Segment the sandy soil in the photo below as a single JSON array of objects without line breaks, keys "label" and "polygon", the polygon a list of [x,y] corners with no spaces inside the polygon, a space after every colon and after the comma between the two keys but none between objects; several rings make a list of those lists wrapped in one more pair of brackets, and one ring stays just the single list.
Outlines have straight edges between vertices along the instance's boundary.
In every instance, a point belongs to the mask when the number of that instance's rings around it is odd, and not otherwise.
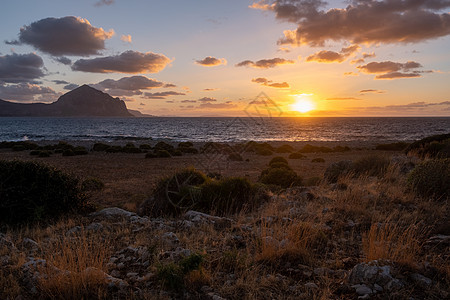
[{"label": "sandy soil", "polygon": [[[30,156],[29,151],[15,152],[0,148],[0,159],[5,160],[17,159],[43,162],[63,170],[74,174],[82,179],[93,177],[101,180],[105,185],[105,189],[100,193],[92,195],[92,200],[102,206],[117,206],[134,210],[139,203],[149,197],[156,183],[161,177],[173,174],[177,170],[188,167],[192,167],[206,172],[218,172],[225,176],[246,176],[252,181],[256,181],[262,170],[266,168],[271,158],[278,156],[288,157],[288,153],[269,156],[261,156],[251,153],[243,153],[244,162],[227,161],[226,156],[214,156],[202,154],[186,154],[181,157],[144,159],[145,154],[91,152],[87,155],[81,156],[66,157],[59,154],[54,154],[48,158],[41,158]],[[288,159],[290,165],[302,178],[322,177],[327,166],[332,163],[343,160],[356,160],[361,157],[372,154],[389,155],[398,154],[394,152],[387,152],[372,150],[365,145],[357,144],[361,147],[355,148],[348,152],[340,153],[316,153],[306,154],[307,158],[303,159]],[[310,161],[319,157],[325,159],[325,163],[314,163]],[[298,149],[305,143],[289,143]],[[335,146],[332,144],[310,143],[316,145]],[[278,147],[281,143],[271,143]]]}]

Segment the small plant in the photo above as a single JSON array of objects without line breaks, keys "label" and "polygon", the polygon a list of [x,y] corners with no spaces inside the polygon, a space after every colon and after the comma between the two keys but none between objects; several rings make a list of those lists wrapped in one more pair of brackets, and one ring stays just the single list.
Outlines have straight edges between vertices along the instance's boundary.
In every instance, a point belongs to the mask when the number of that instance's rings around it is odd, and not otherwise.
[{"label": "small plant", "polygon": [[311,162],[316,163],[324,163],[325,161],[325,159],[321,158],[315,158],[311,160]]},{"label": "small plant", "polygon": [[387,169],[390,164],[390,160],[384,156],[374,155],[369,155],[358,160],[353,163],[351,167],[352,172],[353,172],[357,175],[380,176],[384,175],[386,173]]},{"label": "small plant", "polygon": [[256,153],[257,155],[266,156],[271,156],[273,153],[270,149],[261,147],[262,148],[258,148],[256,149]]},{"label": "small plant", "polygon": [[144,150],[150,150],[153,148],[148,144],[141,144],[139,147],[139,149]]},{"label": "small plant", "polygon": [[450,158],[450,133],[447,134],[435,135],[424,138],[409,145],[405,150],[405,154],[415,154],[422,158],[428,157],[431,158]]},{"label": "small plant", "polygon": [[291,153],[288,157],[290,159],[302,159],[307,157],[301,153],[297,152],[293,152],[295,153]]},{"label": "small plant", "polygon": [[171,156],[171,154],[166,150],[158,150],[155,152],[156,156],[156,157],[163,158],[170,158]]},{"label": "small plant", "polygon": [[78,179],[48,166],[38,163],[32,162],[10,161],[0,161],[0,221],[9,224],[20,224],[37,222],[38,221],[45,222],[83,207],[85,200],[78,186]]},{"label": "small plant", "polygon": [[202,255],[195,253],[184,258],[178,263],[171,263],[166,265],[162,265],[158,267],[157,272],[157,276],[161,282],[165,287],[175,291],[179,292],[185,288],[185,282],[191,273],[197,271],[201,270],[201,266],[204,259]]},{"label": "small plant", "polygon": [[45,150],[43,150],[39,152],[38,156],[42,158],[49,157],[51,156],[51,151]]},{"label": "small plant", "polygon": [[146,153],[145,158],[147,159],[152,158],[156,158],[158,157],[155,153],[151,152],[147,152],[149,153]]},{"label": "small plant", "polygon": [[350,161],[338,161],[340,162],[333,163],[326,168],[324,175],[324,179],[331,183],[336,183],[338,180],[338,178],[347,174],[350,172],[352,166],[352,162]]},{"label": "small plant", "polygon": [[285,144],[281,146],[277,148],[276,148],[275,152],[278,153],[291,153],[295,151],[295,149],[291,146],[287,144]]},{"label": "small plant", "polygon": [[443,159],[441,160],[427,160],[415,167],[408,176],[408,184],[419,196],[426,197],[430,197],[434,199],[440,199],[445,201],[450,195],[450,159]]},{"label": "small plant", "polygon": [[122,148],[122,152],[127,153],[142,153],[141,149],[136,147],[133,143],[128,143]]},{"label": "small plant", "polygon": [[87,155],[88,153],[87,149],[85,147],[81,146],[78,146],[74,148],[73,151],[75,155]]},{"label": "small plant", "polygon": [[94,151],[101,152],[107,151],[110,147],[109,145],[102,143],[95,143],[93,146],[92,150]]},{"label": "small plant", "polygon": [[273,158],[272,158],[269,163],[269,166],[273,166],[275,164],[281,164],[279,163],[283,164],[288,165],[288,161],[284,158],[280,156],[278,156]]},{"label": "small plant", "polygon": [[243,161],[243,160],[242,156],[238,153],[234,152],[235,153],[231,153],[228,157],[228,160],[233,161]]},{"label": "small plant", "polygon": [[174,146],[171,145],[165,142],[161,141],[157,143],[154,147],[155,151],[161,150],[165,150],[169,152],[174,150]]},{"label": "small plant", "polygon": [[264,170],[261,175],[259,179],[260,182],[266,184],[271,185],[275,185],[279,186],[283,188],[287,188],[294,185],[299,185],[301,182],[301,178],[297,175],[295,171],[285,168],[269,168]]}]

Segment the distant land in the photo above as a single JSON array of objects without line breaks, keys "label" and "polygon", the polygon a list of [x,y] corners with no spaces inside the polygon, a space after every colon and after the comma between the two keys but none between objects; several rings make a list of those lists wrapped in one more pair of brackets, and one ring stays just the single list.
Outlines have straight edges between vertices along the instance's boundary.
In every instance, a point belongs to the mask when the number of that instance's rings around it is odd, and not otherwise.
[{"label": "distant land", "polygon": [[25,104],[6,101],[0,99],[0,117],[150,117],[151,115],[142,114],[138,111],[128,110],[124,101],[113,97],[87,85],[83,85],[63,95],[56,101],[50,104],[40,103],[29,103]]}]

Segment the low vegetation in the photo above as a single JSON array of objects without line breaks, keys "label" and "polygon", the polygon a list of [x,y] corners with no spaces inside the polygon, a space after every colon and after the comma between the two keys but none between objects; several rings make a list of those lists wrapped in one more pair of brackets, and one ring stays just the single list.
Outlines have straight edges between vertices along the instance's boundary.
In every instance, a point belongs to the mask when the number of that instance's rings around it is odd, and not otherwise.
[{"label": "low vegetation", "polygon": [[271,185],[278,186],[282,188],[286,188],[297,185],[301,185],[301,177],[296,174],[289,165],[286,159],[282,157],[274,157],[269,163],[269,167],[262,171],[259,178],[259,182],[267,185]]},{"label": "low vegetation", "polygon": [[449,200],[450,194],[450,158],[445,159],[440,159],[426,160],[415,167],[408,175],[408,184],[420,197],[429,197],[443,201]]},{"label": "low vegetation", "polygon": [[447,134],[437,135],[427,137],[420,140],[412,143],[405,149],[405,153],[411,155],[416,155],[422,158],[450,158],[450,133]]}]

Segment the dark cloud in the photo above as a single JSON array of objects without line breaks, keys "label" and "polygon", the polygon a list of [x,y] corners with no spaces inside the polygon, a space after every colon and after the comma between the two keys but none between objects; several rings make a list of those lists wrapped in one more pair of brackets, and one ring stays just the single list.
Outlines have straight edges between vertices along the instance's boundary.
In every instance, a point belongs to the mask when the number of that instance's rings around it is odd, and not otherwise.
[{"label": "dark cloud", "polygon": [[94,4],[94,5],[98,7],[100,6],[107,5],[111,5],[115,3],[115,0],[100,0],[98,1]]},{"label": "dark cloud", "polygon": [[289,44],[295,46],[306,44],[312,46],[323,46],[326,40],[340,41],[344,40],[356,43],[414,43],[445,36],[450,34],[450,13],[440,13],[441,10],[450,7],[450,0],[407,0],[399,1],[387,0],[383,1],[369,0],[354,0],[345,8],[334,8],[327,10],[322,9],[326,2],[309,0],[282,0],[266,1],[259,1],[254,4],[254,8],[269,10],[275,12],[277,18],[297,24],[297,30],[288,30],[284,32],[285,37],[279,40],[279,44]]},{"label": "dark cloud", "polygon": [[387,91],[372,89],[363,89],[365,90],[360,90],[359,92],[360,94],[371,93],[375,93],[379,94],[384,93]]},{"label": "dark cloud", "polygon": [[209,97],[204,97],[197,100],[197,101],[205,103],[216,102],[217,102],[217,99]]},{"label": "dark cloud", "polygon": [[52,82],[58,85],[62,85],[65,84],[65,85],[69,84],[69,82],[62,80],[52,80]]},{"label": "dark cloud", "polygon": [[255,62],[248,60],[243,61],[237,64],[236,63],[236,67],[247,66],[264,69],[271,68],[273,68],[279,65],[289,64],[293,64],[296,63],[292,60],[288,60],[281,58],[275,58],[271,59],[265,59],[259,60]]},{"label": "dark cloud", "polygon": [[79,85],[75,84],[68,84],[64,86],[64,89],[67,90],[71,90],[75,89],[79,87]]},{"label": "dark cloud", "polygon": [[18,83],[20,84],[6,85],[0,85],[0,99],[6,100],[19,101],[23,101],[28,102],[36,100],[36,96],[40,96],[39,100],[41,100],[44,102],[53,102],[58,94],[52,89],[48,87],[42,87],[35,84],[25,83]]},{"label": "dark cloud", "polygon": [[165,83],[163,87],[166,88],[171,88],[178,87],[174,84],[168,83],[166,85]]},{"label": "dark cloud", "polygon": [[[365,65],[358,66],[357,68],[361,70],[362,72],[370,74],[381,74],[374,77],[377,79],[387,79],[410,78],[421,77],[421,74],[419,74],[424,72],[416,69],[423,67],[419,62],[409,61],[405,63],[401,63],[389,61],[385,61],[383,62],[372,62]],[[426,72],[430,71],[425,71]]]},{"label": "dark cloud", "polygon": [[329,63],[336,62],[340,63],[347,59],[350,56],[359,50],[361,48],[357,45],[351,45],[351,46],[344,48],[342,48],[340,52],[337,52],[325,50],[320,51],[314,54],[307,57],[306,61],[308,62],[312,61]]},{"label": "dark cloud", "polygon": [[195,100],[182,100],[181,103],[197,103],[197,101]]},{"label": "dark cloud", "polygon": [[225,102],[227,103],[203,103],[198,106],[198,108],[203,109],[229,109],[238,107],[230,101]]},{"label": "dark cloud", "polygon": [[364,53],[366,52],[362,53],[364,59],[369,58],[375,57],[376,55],[374,52],[370,53]]},{"label": "dark cloud", "polygon": [[263,78],[259,77],[261,78],[256,78],[252,79],[252,82],[258,83],[264,86],[266,86],[276,88],[288,88],[290,87],[288,83],[287,82],[277,83],[267,79],[268,78]]},{"label": "dark cloud", "polygon": [[101,81],[95,85],[107,89],[114,89],[131,90],[135,90],[150,89],[155,88],[166,87],[166,84],[158,80],[146,77],[146,76],[139,75],[137,76],[124,77],[118,80],[108,79]]},{"label": "dark cloud", "polygon": [[72,70],[79,71],[97,73],[156,73],[164,69],[171,61],[170,59],[163,55],[150,52],[145,53],[129,50],[118,55],[98,58],[90,59],[81,59],[76,61],[72,66]]},{"label": "dark cloud", "polygon": [[206,88],[202,90],[206,91],[216,91],[220,89],[217,88]]},{"label": "dark cloud", "polygon": [[114,34],[113,30],[108,31],[92,26],[88,20],[72,16],[58,18],[50,18],[42,19],[20,29],[19,40],[6,43],[19,44],[28,44],[41,51],[56,56],[70,55],[81,56],[85,56],[99,54],[101,50],[105,50],[105,40],[111,38]]},{"label": "dark cloud", "polygon": [[43,77],[45,75],[43,71],[44,64],[42,58],[34,53],[26,54],[18,54],[14,53],[9,55],[0,56],[0,82],[13,83],[27,82],[31,82],[36,79]]},{"label": "dark cloud", "polygon": [[331,98],[327,98],[326,100],[338,101],[349,100],[361,100],[360,98],[350,97],[335,97]]},{"label": "dark cloud", "polygon": [[148,99],[164,99],[168,97],[169,96],[185,95],[187,94],[183,93],[172,91],[167,91],[163,92],[149,93],[144,93],[144,97]]},{"label": "dark cloud", "polygon": [[207,67],[222,65],[226,65],[227,62],[226,59],[222,58],[219,59],[214,57],[209,56],[201,60],[196,60],[196,64],[198,64],[204,66],[209,66]]},{"label": "dark cloud", "polygon": [[72,62],[69,58],[62,56],[64,57],[59,57],[55,58],[55,62],[56,61],[62,64],[67,65],[71,65],[72,63]]}]

